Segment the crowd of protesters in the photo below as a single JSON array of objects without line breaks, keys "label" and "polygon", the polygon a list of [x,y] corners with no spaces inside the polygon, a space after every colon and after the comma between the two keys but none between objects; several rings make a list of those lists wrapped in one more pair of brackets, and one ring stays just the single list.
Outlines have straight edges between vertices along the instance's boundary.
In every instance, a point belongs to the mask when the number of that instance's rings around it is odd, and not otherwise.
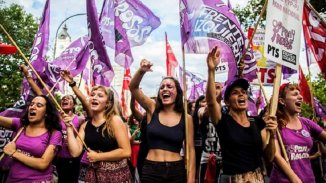
[{"label": "crowd of protesters", "polygon": [[[312,120],[300,117],[302,98],[298,85],[286,83],[280,87],[276,116],[269,115],[268,110],[263,110],[259,116],[248,116],[248,96],[249,82],[241,78],[227,81],[224,86],[215,81],[215,68],[219,63],[222,50],[215,46],[207,57],[208,78],[206,94],[189,103],[188,114],[185,113],[182,89],[178,80],[172,77],[166,77],[161,80],[156,98],[149,98],[139,87],[142,79],[146,73],[151,71],[152,63],[147,60],[141,60],[139,68],[133,76],[129,86],[132,96],[130,107],[132,114],[127,117],[122,115],[118,99],[111,89],[101,86],[93,86],[89,99],[81,93],[69,71],[62,71],[61,76],[69,85],[82,105],[85,115],[77,115],[75,110],[76,100],[72,95],[62,96],[60,104],[61,111],[58,111],[50,98],[43,94],[42,90],[36,85],[25,66],[21,66],[21,71],[36,95],[28,105],[25,115],[21,118],[11,118],[0,115],[0,126],[15,131],[15,138],[3,148],[4,154],[10,158],[9,171],[2,182],[33,183],[50,183],[54,182],[65,183],[83,182],[88,183],[129,183],[133,182],[152,183],[181,183],[248,182],[252,183],[273,182],[292,182],[299,183],[324,182],[322,157],[326,152],[326,132]],[[135,108],[135,104],[136,100],[145,111],[144,114]],[[6,171],[1,171],[3,178]]]}]

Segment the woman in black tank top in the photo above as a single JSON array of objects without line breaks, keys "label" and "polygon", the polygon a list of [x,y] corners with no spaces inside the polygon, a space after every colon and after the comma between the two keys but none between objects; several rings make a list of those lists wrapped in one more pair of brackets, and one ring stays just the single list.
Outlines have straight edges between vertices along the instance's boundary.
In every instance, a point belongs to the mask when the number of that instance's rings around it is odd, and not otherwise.
[{"label": "woman in black tank top", "polygon": [[139,103],[146,111],[147,127],[146,132],[147,138],[147,145],[149,149],[143,168],[141,179],[142,183],[153,182],[159,183],[172,182],[194,182],[195,174],[195,156],[193,140],[193,125],[191,116],[187,114],[187,121],[189,128],[188,138],[190,139],[188,143],[189,151],[189,173],[187,178],[186,175],[184,165],[184,161],[180,155],[180,151],[183,143],[186,137],[185,132],[185,123],[182,90],[178,81],[172,77],[167,77],[162,80],[156,102],[144,95],[139,86],[143,76],[146,72],[151,71],[152,63],[146,60],[141,60],[140,67],[131,80],[129,87],[132,94]]},{"label": "woman in black tank top", "polygon": [[[118,183],[122,182],[127,183],[131,182],[131,175],[127,163],[127,158],[130,158],[131,152],[130,143],[126,126],[119,115],[119,113],[113,91],[102,86],[96,86],[92,88],[91,95],[88,103],[87,104],[86,99],[81,93],[76,85],[70,84],[73,90],[81,101],[90,118],[86,123],[82,124],[79,130],[79,135],[81,139],[75,137],[71,124],[71,119],[69,116],[63,117],[67,127],[68,147],[71,155],[74,157],[80,156],[83,151],[83,144],[81,140],[85,142],[88,148],[83,157],[82,158],[83,165],[80,173],[83,174],[85,182],[109,183]],[[72,84],[73,80],[71,74],[65,70],[63,74],[66,81]]]}]

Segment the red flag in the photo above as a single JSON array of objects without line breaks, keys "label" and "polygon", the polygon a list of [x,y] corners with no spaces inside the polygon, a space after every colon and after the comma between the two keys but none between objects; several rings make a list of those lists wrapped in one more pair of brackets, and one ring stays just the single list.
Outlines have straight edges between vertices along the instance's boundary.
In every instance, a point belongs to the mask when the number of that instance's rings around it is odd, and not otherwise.
[{"label": "red flag", "polygon": [[326,27],[325,23],[323,23],[320,17],[305,3],[304,7],[303,18],[303,27],[305,38],[306,43],[311,52],[314,56],[318,64],[320,69],[323,74],[326,80],[326,38],[325,40],[326,34]]},{"label": "red flag", "polygon": [[14,46],[1,43],[0,44],[0,54],[15,54],[17,50],[18,49]]},{"label": "red flag", "polygon": [[128,113],[127,104],[126,98],[127,99],[126,95],[127,95],[129,88],[130,80],[131,82],[130,68],[126,69],[125,70],[123,81],[121,95],[121,102],[122,112],[125,118],[126,116],[127,118]]},{"label": "red flag", "polygon": [[178,65],[177,59],[176,58],[173,52],[171,47],[168,42],[167,35],[165,32],[166,46],[166,64],[167,72],[167,76],[175,76],[175,69]]},{"label": "red flag", "polygon": [[300,94],[302,95],[303,99],[303,101],[310,105],[311,105],[311,97],[310,88],[303,72],[300,66],[299,69],[299,82]]}]

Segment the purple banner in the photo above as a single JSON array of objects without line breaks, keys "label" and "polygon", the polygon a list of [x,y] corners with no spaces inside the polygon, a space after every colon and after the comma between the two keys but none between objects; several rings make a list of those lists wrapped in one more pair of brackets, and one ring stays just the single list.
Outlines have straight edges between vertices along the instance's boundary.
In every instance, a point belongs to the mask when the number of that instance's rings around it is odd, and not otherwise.
[{"label": "purple banner", "polygon": [[291,77],[293,74],[297,74],[297,70],[293,69],[290,68],[283,65],[282,66],[283,79],[287,79]]},{"label": "purple banner", "polygon": [[94,0],[87,0],[87,18],[89,35],[90,41],[89,39],[88,45],[90,57],[92,68],[93,83],[97,85],[101,85],[109,87],[114,76],[114,72],[107,54],[102,35],[99,28],[99,20],[97,14],[97,12]]},{"label": "purple banner", "polygon": [[88,37],[84,36],[79,38],[70,44],[61,54],[61,55],[51,62],[49,62],[46,68],[46,73],[48,80],[47,84],[48,83],[52,86],[59,80],[60,80],[58,85],[55,85],[57,89],[63,92],[64,86],[65,85],[64,81],[60,79],[60,71],[63,70],[69,70],[72,75],[75,76],[79,74],[84,70],[89,57],[89,52],[87,48],[88,41]]},{"label": "purple banner", "polygon": [[[205,90],[207,82],[207,81],[200,78],[194,74],[188,71],[186,71],[186,77],[187,95],[187,99],[191,101],[195,101],[200,95],[205,95],[206,90]],[[180,65],[179,68],[179,79],[181,86],[182,90],[183,88],[183,69]]]},{"label": "purple banner", "polygon": [[41,73],[44,72],[46,63],[46,59],[45,57],[48,50],[49,36],[50,13],[50,0],[47,0],[44,9],[42,17],[37,34],[36,34],[31,53],[30,61],[32,65],[37,72],[37,73]]},{"label": "purple banner", "polygon": [[[100,18],[101,31],[102,31],[106,46],[110,47],[115,49],[115,62],[125,68],[129,68],[133,61],[132,55],[130,47],[142,45],[144,43],[154,29],[155,30],[160,24],[160,19],[153,14],[144,4],[137,0],[106,0],[103,2],[103,6]],[[115,42],[111,41],[115,39]]]},{"label": "purple banner", "polygon": [[249,81],[251,82],[255,79],[257,79],[257,74],[258,70],[257,69],[256,60],[252,50],[251,49],[247,51],[243,59],[244,59],[244,62],[245,66],[243,72],[243,77]]},{"label": "purple banner", "polygon": [[326,109],[320,102],[317,98],[314,98],[314,102],[315,110],[317,116],[324,120],[326,120]]},{"label": "purple banner", "polygon": [[222,49],[221,56],[222,62],[228,63],[229,70],[228,79],[234,78],[237,74],[237,67],[243,54],[245,44],[245,39],[239,23],[233,12],[220,0],[213,1],[211,0],[180,0],[181,33],[182,41],[186,53],[200,53],[207,54],[214,46],[218,46]]}]

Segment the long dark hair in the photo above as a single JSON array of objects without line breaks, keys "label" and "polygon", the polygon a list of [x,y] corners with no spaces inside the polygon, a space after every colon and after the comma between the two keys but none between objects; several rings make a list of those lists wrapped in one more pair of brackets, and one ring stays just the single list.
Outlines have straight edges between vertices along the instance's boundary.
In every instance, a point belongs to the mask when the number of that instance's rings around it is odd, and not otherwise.
[{"label": "long dark hair", "polygon": [[[33,100],[37,97],[41,97],[45,99],[46,103],[45,122],[45,127],[49,132],[53,132],[55,130],[61,131],[62,127],[61,129],[59,114],[58,111],[52,102],[47,96],[43,95],[38,95],[33,98]],[[28,126],[30,122],[29,123],[28,117],[29,109],[28,109],[27,109],[24,115],[21,119],[22,124],[24,127]],[[28,108],[29,108],[30,105],[28,105]]]},{"label": "long dark hair", "polygon": [[[177,89],[177,97],[176,95],[174,110],[178,112],[182,113],[184,112],[183,99],[183,92],[180,85],[179,81],[173,77],[169,77],[171,76],[163,78],[161,82],[167,79],[170,79],[174,81],[176,89]],[[159,112],[160,111],[164,108],[162,101],[159,94],[161,92],[159,91],[158,91],[156,103],[155,111]]]}]

